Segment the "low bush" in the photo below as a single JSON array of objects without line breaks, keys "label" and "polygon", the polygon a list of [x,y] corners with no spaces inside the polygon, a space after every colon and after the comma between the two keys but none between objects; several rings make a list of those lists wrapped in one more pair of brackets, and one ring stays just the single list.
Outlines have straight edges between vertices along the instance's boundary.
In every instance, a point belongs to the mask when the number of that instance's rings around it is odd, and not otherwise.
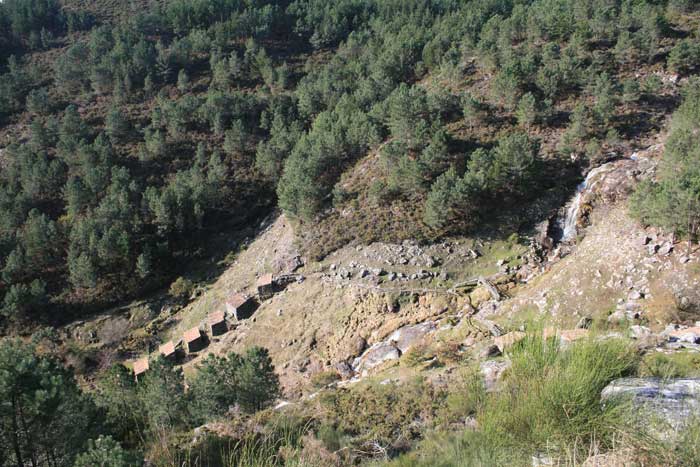
[{"label": "low bush", "polygon": [[171,285],[169,289],[170,295],[174,298],[180,299],[184,299],[188,297],[192,291],[194,286],[191,281],[182,277],[178,277]]},{"label": "low bush", "polygon": [[378,384],[367,387],[355,387],[322,395],[321,404],[323,413],[322,422],[337,431],[337,436],[344,435],[353,438],[352,443],[356,449],[364,449],[368,446],[383,446],[386,453],[395,454],[408,448],[411,443],[419,439],[424,431],[431,426],[435,419],[436,412],[444,400],[445,393],[422,380],[414,380],[397,385],[391,384]]},{"label": "low bush", "polygon": [[320,389],[326,387],[330,384],[335,382],[339,380],[340,378],[339,374],[336,371],[331,370],[325,371],[314,374],[311,378],[311,385],[316,389]]},{"label": "low bush", "polygon": [[478,410],[483,403],[486,396],[485,388],[482,377],[477,366],[465,370],[458,382],[450,384],[450,390],[445,399],[444,404],[438,412],[438,421],[440,426],[448,426],[453,424],[464,423],[468,417],[476,415]]},{"label": "low bush", "polygon": [[600,392],[612,380],[631,373],[635,368],[638,359],[629,344],[619,340],[589,341],[580,342],[563,351],[554,339],[543,340],[539,337],[529,336],[518,344],[512,354],[512,365],[505,377],[504,383],[505,389],[489,398],[478,416],[479,426],[486,432],[507,440],[528,450],[539,449],[543,450],[553,446],[562,451],[587,449],[594,440],[604,444],[611,441],[615,417],[619,415],[614,408],[604,409],[600,403]]},{"label": "low bush", "polygon": [[700,355],[695,353],[687,352],[679,352],[671,354],[667,354],[656,352],[645,356],[640,364],[639,371],[640,376],[651,376],[666,379],[671,378],[700,376]]},{"label": "low bush", "polygon": [[403,354],[401,358],[401,365],[408,367],[415,367],[429,360],[434,357],[434,353],[425,345],[414,345]]}]

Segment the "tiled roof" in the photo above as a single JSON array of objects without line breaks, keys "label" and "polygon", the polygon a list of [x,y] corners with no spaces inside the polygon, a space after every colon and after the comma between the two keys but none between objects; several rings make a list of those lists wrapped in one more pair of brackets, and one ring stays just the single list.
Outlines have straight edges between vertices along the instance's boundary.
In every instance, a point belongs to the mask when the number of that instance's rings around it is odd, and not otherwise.
[{"label": "tiled roof", "polygon": [[256,282],[256,286],[260,287],[261,286],[271,285],[273,281],[273,275],[270,273],[266,273],[268,274],[264,274],[258,278]]},{"label": "tiled roof", "polygon": [[171,355],[175,353],[175,346],[173,342],[172,341],[168,341],[160,346],[159,349],[159,353],[166,357]]},{"label": "tiled roof", "polygon": [[148,357],[144,357],[135,361],[133,364],[133,370],[135,375],[139,375],[145,372],[149,369],[149,364]]},{"label": "tiled roof", "polygon": [[246,303],[249,299],[248,297],[241,293],[236,293],[232,295],[231,295],[227,301],[226,300],[226,304],[234,308],[237,308],[241,306]]},{"label": "tiled roof", "polygon": [[208,317],[208,323],[211,325],[215,325],[224,321],[225,319],[225,314],[223,310],[219,310],[210,314]]},{"label": "tiled roof", "polygon": [[198,327],[195,327],[190,329],[183,334],[183,339],[188,343],[192,342],[200,338],[202,336]]}]

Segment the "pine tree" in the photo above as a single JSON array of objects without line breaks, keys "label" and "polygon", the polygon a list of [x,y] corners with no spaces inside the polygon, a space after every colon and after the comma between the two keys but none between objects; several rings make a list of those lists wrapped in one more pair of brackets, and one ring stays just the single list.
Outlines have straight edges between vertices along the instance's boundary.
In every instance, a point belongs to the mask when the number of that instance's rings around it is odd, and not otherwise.
[{"label": "pine tree", "polygon": [[190,393],[192,397],[192,412],[197,417],[199,422],[205,422],[220,415],[236,404],[241,396],[241,382],[240,371],[244,361],[241,356],[232,352],[224,357],[217,356],[210,354],[202,363],[195,377],[190,384]]},{"label": "pine tree", "polygon": [[88,133],[87,126],[78,113],[77,108],[73,105],[69,105],[65,111],[59,127],[59,145],[62,152],[67,153],[74,153],[78,147],[87,137]]},{"label": "pine tree", "polygon": [[700,231],[700,143],[697,138],[697,134],[700,130],[700,80],[692,80],[684,90],[684,101],[674,114],[671,124],[671,130],[666,143],[664,157],[661,162],[657,181],[646,181],[640,184],[630,201],[632,214],[646,224],[658,225],[678,235],[687,236],[689,251],[692,241],[696,240]]},{"label": "pine tree", "polygon": [[602,124],[607,125],[614,114],[617,94],[613,83],[607,73],[602,73],[596,80],[593,87],[592,93],[595,99],[595,103],[593,108],[593,112],[598,121]]},{"label": "pine tree", "polygon": [[146,96],[146,97],[150,97],[154,94],[155,90],[155,85],[153,76],[150,72],[146,77],[144,81],[144,92]]},{"label": "pine tree", "polygon": [[137,396],[136,383],[132,372],[121,363],[115,363],[106,371],[100,374],[96,382],[95,402],[105,413],[107,422],[113,429],[112,433],[120,439],[131,445],[137,444],[144,436],[145,419],[146,415]]},{"label": "pine tree", "polygon": [[220,194],[222,189],[224,188],[227,174],[227,169],[221,157],[221,155],[218,151],[214,151],[210,157],[207,166],[207,181],[210,186],[215,192]]},{"label": "pine tree", "polygon": [[479,124],[483,116],[483,112],[481,103],[471,95],[465,95],[462,100],[462,109],[464,118],[470,130],[473,130],[475,126]]},{"label": "pine tree", "polygon": [[181,69],[178,74],[177,81],[177,88],[183,93],[189,90],[190,82],[189,77],[185,69]]},{"label": "pine tree", "polygon": [[181,368],[176,366],[161,356],[150,362],[149,370],[137,387],[137,397],[146,417],[147,426],[152,433],[165,429],[170,429],[183,423],[187,415],[184,388],[184,379]]},{"label": "pine tree", "polygon": [[27,110],[28,110],[36,115],[47,115],[51,113],[52,109],[52,104],[47,88],[41,88],[30,91],[27,96],[26,101]]},{"label": "pine tree", "polygon": [[27,264],[23,249],[19,246],[14,248],[6,258],[4,266],[2,270],[2,278],[4,282],[11,284],[20,280],[23,275],[27,273]]},{"label": "pine tree", "polygon": [[252,412],[263,409],[270,405],[280,394],[279,381],[267,349],[260,347],[253,347],[247,350],[243,358],[243,364],[238,373],[240,380],[240,395],[239,402],[242,408],[248,412]]},{"label": "pine tree", "polygon": [[18,340],[5,339],[0,342],[0,400],[4,401],[3,410],[0,410],[0,426],[13,428],[3,430],[2,446],[7,443],[3,460],[9,465],[71,465],[76,455],[83,450],[86,439],[97,437],[97,433],[102,429],[94,403],[80,391],[72,375],[52,356],[38,354],[33,346],[25,344]]},{"label": "pine tree", "polygon": [[74,287],[80,289],[87,289],[95,287],[97,282],[97,275],[95,267],[90,257],[85,252],[77,253],[70,249],[68,257],[68,265],[70,277],[70,280]]},{"label": "pine tree", "polygon": [[153,262],[150,248],[145,248],[143,252],[138,256],[136,264],[136,271],[140,278],[144,279],[151,275],[152,272]]},{"label": "pine tree", "polygon": [[58,241],[58,232],[55,223],[44,214],[33,208],[29,213],[27,220],[23,228],[22,238],[22,242],[24,246],[26,260],[30,262],[35,268],[40,269],[50,262],[54,254],[53,247]]},{"label": "pine tree", "polygon": [[537,115],[536,101],[535,96],[531,93],[527,93],[521,97],[516,112],[516,117],[520,125],[529,128],[536,121]]},{"label": "pine tree", "polygon": [[230,129],[225,132],[224,150],[225,150],[227,154],[233,154],[241,152],[243,149],[248,135],[244,123],[239,119],[237,119],[232,122]]},{"label": "pine tree", "polygon": [[623,82],[623,87],[622,98],[625,102],[630,103],[635,102],[639,99],[640,95],[640,87],[639,83],[637,79],[628,79]]},{"label": "pine tree", "polygon": [[445,227],[448,222],[452,220],[455,214],[454,210],[460,200],[456,189],[459,184],[459,178],[454,168],[451,168],[436,179],[431,188],[426,201],[424,215],[424,221],[428,226],[439,229]]},{"label": "pine tree", "polygon": [[34,150],[38,151],[39,150],[46,149],[51,143],[51,139],[48,131],[45,125],[37,118],[32,120],[30,127],[31,138],[30,142]]},{"label": "pine tree", "polygon": [[77,456],[73,467],[131,467],[138,463],[136,458],[122,448],[120,444],[109,436],[104,436],[100,435],[97,439],[88,441],[88,445],[87,450]]},{"label": "pine tree", "polygon": [[118,107],[114,106],[108,111],[105,122],[105,130],[113,142],[123,142],[130,130],[130,124],[124,115]]}]

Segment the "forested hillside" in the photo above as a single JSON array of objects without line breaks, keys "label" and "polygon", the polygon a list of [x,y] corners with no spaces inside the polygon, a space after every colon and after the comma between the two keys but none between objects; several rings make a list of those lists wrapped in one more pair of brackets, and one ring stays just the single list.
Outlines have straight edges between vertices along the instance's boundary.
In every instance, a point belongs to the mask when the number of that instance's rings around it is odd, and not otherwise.
[{"label": "forested hillside", "polygon": [[[0,400],[0,428],[11,435],[0,440],[0,465],[138,465],[145,455],[157,465],[186,461],[173,436],[215,419],[235,404],[243,432],[255,433],[255,413],[270,406],[282,392],[267,350],[256,347],[242,355],[212,356],[187,386],[181,369],[159,359],[139,386],[123,366],[92,368],[78,385],[57,349],[53,328],[95,316],[112,307],[168,290],[182,302],[191,297],[192,283],[184,279],[197,263],[210,280],[242,250],[260,222],[278,209],[291,220],[302,255],[317,262],[346,245],[410,240],[428,244],[464,234],[514,241],[557,213],[590,168],[648,146],[676,111],[659,177],[643,182],[632,198],[632,214],[645,225],[659,226],[693,244],[700,228],[700,153],[697,136],[700,95],[700,9],[693,0],[31,0],[5,0],[0,3],[0,334],[32,338],[32,344],[11,339],[0,342]],[[275,424],[275,435],[263,442],[274,465],[285,462],[277,453],[285,436],[302,437]],[[254,451],[259,439],[251,435],[243,449],[231,448],[230,466]],[[317,435],[327,445],[344,446],[338,430]],[[408,442],[384,452],[386,459],[411,449]],[[350,400],[335,400],[335,422]],[[378,456],[352,455],[356,463]]]},{"label": "forested hillside", "polygon": [[[537,197],[560,181],[572,159],[600,157],[640,131],[656,123],[652,112],[665,104],[662,79],[653,74],[640,81],[633,76],[636,69],[665,63],[670,72],[692,73],[700,58],[694,30],[681,22],[691,4],[640,2],[335,2],[177,2],[123,5],[136,15],[113,17],[118,8],[97,2],[88,9],[79,4],[21,0],[2,4],[4,68],[0,98],[4,142],[1,202],[4,311],[6,318],[40,317],[56,320],[164,284],[213,232],[231,228],[263,214],[276,204],[313,230],[316,216],[335,205],[336,212],[368,200],[379,212],[406,212],[396,223],[379,218],[383,236],[401,235],[402,230],[425,239],[468,230],[494,210]],[[349,188],[338,183],[342,174],[369,151],[379,147],[381,160],[370,177]],[[321,242],[314,254],[323,254],[355,237],[377,237],[373,227]]]}]

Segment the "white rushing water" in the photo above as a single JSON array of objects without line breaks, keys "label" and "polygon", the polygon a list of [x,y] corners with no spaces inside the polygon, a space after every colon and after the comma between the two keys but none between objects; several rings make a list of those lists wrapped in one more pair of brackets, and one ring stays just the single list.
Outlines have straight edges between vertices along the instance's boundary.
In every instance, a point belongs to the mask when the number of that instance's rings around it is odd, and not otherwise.
[{"label": "white rushing water", "polygon": [[561,225],[562,232],[561,241],[564,242],[568,242],[576,236],[577,230],[576,226],[581,205],[582,195],[583,190],[586,188],[586,182],[585,180],[577,186],[576,193],[573,198],[568,204],[565,217]]},{"label": "white rushing water", "polygon": [[559,242],[570,242],[575,239],[577,232],[577,225],[580,211],[586,190],[590,190],[596,183],[595,177],[602,173],[613,169],[613,163],[609,162],[589,171],[583,182],[578,185],[576,189],[576,193],[572,199],[567,203],[566,214],[559,222],[562,234]]},{"label": "white rushing water", "polygon": [[[577,186],[575,195],[571,199],[565,206],[565,212],[558,219],[556,223],[561,236],[558,240],[560,242],[569,243],[575,240],[577,233],[577,226],[581,208],[586,198],[586,193],[590,191],[605,178],[603,175],[608,172],[615,170],[617,161],[613,160],[597,167],[590,171],[582,182]],[[658,143],[632,153],[627,159],[635,162],[642,167],[648,167],[650,153],[655,153],[663,149],[663,144]]]}]

